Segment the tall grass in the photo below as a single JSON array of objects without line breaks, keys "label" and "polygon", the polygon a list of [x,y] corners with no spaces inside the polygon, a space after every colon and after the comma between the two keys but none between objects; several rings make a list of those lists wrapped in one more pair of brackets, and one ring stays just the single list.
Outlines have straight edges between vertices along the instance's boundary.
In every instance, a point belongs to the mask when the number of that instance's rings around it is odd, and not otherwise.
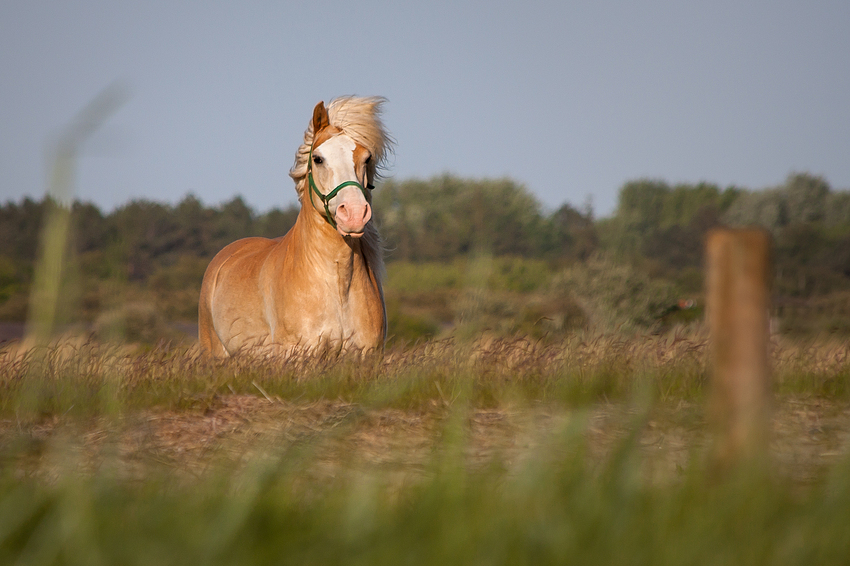
[{"label": "tall grass", "polygon": [[724,478],[712,477],[696,458],[677,476],[661,483],[647,481],[640,471],[647,457],[635,435],[626,436],[605,459],[594,458],[581,411],[563,421],[517,464],[496,456],[483,466],[470,466],[471,433],[467,419],[474,395],[455,390],[430,456],[413,471],[366,461],[352,451],[338,451],[332,464],[321,445],[335,441],[351,421],[295,443],[266,444],[260,455],[238,462],[221,462],[189,480],[167,469],[150,467],[145,474],[129,477],[121,472],[119,448],[107,442],[99,468],[87,470],[80,452],[84,442],[70,434],[59,434],[43,452],[42,473],[36,473],[21,459],[21,448],[5,444],[2,448],[3,470],[0,476],[0,564],[263,564],[267,563],[378,564],[552,564],[575,563],[634,564],[761,564],[844,563],[850,539],[850,473],[846,462],[833,468],[819,485],[800,492],[784,478],[746,467]]},{"label": "tall grass", "polygon": [[[702,464],[707,437],[701,410],[709,367],[704,339],[684,336],[573,337],[557,344],[523,340],[435,341],[392,349],[382,356],[339,357],[332,352],[301,360],[201,359],[193,349],[162,347],[142,352],[88,341],[47,347],[39,355],[7,348],[0,356],[0,564],[96,564],[411,563],[541,564],[570,562],[626,564],[721,563],[767,564],[842,561],[850,544],[850,473],[840,430],[833,431],[833,457],[810,463],[802,474],[786,462],[771,472],[746,466],[722,478]],[[848,388],[823,385],[847,381],[848,347],[837,343],[775,343],[773,355],[779,403],[809,397],[846,412]],[[807,424],[801,442],[813,441]]]},{"label": "tall grass", "polygon": [[[164,343],[149,351],[139,351],[105,343],[76,340],[30,350],[0,349],[0,415],[22,414],[26,404],[34,414],[61,414],[67,412],[96,412],[113,405],[129,409],[152,407],[181,408],[217,395],[266,393],[286,401],[332,399],[375,406],[414,410],[451,397],[450,392],[469,386],[472,404],[481,407],[534,402],[577,407],[601,401],[626,401],[639,394],[661,401],[672,400],[702,401],[710,370],[706,340],[701,336],[641,336],[599,335],[572,337],[559,342],[536,342],[524,338],[504,339],[483,338],[473,342],[429,341],[410,346],[397,346],[381,355],[340,356],[332,351],[305,359],[259,360],[246,356],[215,361],[201,357],[195,348],[172,347]],[[822,341],[809,343],[776,341],[772,353],[776,393],[847,400],[850,395],[850,348],[844,343]]]},{"label": "tall grass", "polygon": [[342,357],[331,351],[310,358],[283,360],[257,360],[246,356],[221,360],[204,359],[195,349],[173,348],[165,344],[146,352],[129,353],[124,347],[95,342],[72,341],[31,351],[0,350],[0,414],[21,413],[21,403],[36,403],[29,409],[38,414],[59,414],[69,411],[96,411],[111,403],[127,408],[162,406],[177,408],[199,398],[238,393],[273,395],[284,400],[342,399],[348,402],[405,409],[423,407],[462,387],[470,387],[471,402],[478,406],[500,406],[512,401],[580,405],[602,400],[625,400],[638,391],[648,391],[653,397],[699,399],[708,372],[704,340],[651,336],[641,340],[611,335],[584,339],[577,337],[557,343],[512,339],[488,339],[458,343],[450,339],[397,347],[382,355],[371,354]]}]

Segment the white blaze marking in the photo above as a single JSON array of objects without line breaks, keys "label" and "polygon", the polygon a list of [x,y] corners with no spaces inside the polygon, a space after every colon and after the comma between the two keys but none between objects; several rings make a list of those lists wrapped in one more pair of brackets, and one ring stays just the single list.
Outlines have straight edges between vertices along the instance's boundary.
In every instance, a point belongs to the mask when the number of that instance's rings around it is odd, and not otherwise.
[{"label": "white blaze marking", "polygon": [[[338,185],[347,181],[358,181],[354,165],[354,151],[357,145],[347,135],[337,135],[324,142],[316,149],[315,154],[319,156],[324,160],[322,180],[320,189],[324,194],[328,194]],[[361,192],[357,187],[350,186],[341,190],[332,200],[329,204],[332,213],[335,211],[338,199],[357,202],[364,199]],[[348,196],[343,197],[347,192]]]}]

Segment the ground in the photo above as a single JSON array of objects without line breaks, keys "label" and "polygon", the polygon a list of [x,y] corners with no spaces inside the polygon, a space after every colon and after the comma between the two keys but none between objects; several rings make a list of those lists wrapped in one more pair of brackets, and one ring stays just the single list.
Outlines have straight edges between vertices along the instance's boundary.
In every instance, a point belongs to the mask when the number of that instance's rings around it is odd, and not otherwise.
[{"label": "ground", "polygon": [[[152,467],[190,479],[217,465],[252,461],[255,456],[308,446],[315,451],[314,474],[332,477],[358,468],[377,468],[410,480],[422,475],[443,443],[449,421],[456,412],[447,403],[434,401],[429,407],[412,410],[367,408],[343,401],[290,402],[258,391],[258,395],[236,394],[221,395],[182,410],[152,408],[116,416],[83,418],[54,415],[25,425],[10,418],[0,422],[0,438],[6,446],[23,441],[28,445],[25,468],[51,475],[50,456],[58,445],[72,445],[80,470],[96,470],[117,454],[118,467],[131,477],[145,475]],[[496,463],[515,470],[556,446],[570,426],[579,426],[591,462],[603,462],[638,427],[637,443],[642,454],[643,470],[648,478],[659,481],[673,480],[686,469],[692,459],[704,456],[711,437],[700,404],[680,400],[654,405],[647,413],[629,404],[603,402],[575,409],[536,403],[487,409],[463,408],[466,460],[474,468]],[[777,400],[772,419],[771,457],[780,473],[802,484],[812,483],[845,454],[850,441],[850,403],[803,397],[787,397]]]}]

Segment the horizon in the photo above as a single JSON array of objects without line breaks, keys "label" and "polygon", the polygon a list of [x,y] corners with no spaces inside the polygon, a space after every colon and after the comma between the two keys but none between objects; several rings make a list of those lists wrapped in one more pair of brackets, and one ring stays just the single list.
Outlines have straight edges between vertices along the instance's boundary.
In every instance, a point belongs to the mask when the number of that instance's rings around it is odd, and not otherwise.
[{"label": "horizon", "polygon": [[[143,197],[138,197],[116,204],[110,208],[104,208],[92,200],[81,199],[75,196],[72,204],[93,205],[104,215],[108,215],[135,202],[145,202],[167,206],[174,208],[189,198],[195,198],[205,208],[220,208],[233,201],[240,198],[253,214],[262,215],[276,210],[281,211],[302,206],[297,199],[288,203],[261,209],[255,206],[241,194],[237,193],[226,199],[216,202],[209,202],[190,190],[177,200],[163,200]],[[568,206],[583,214],[587,209],[587,202],[577,205],[566,201],[553,207],[549,207],[535,194],[516,180],[504,177],[500,178],[492,177],[470,178],[443,173],[434,175],[428,178],[412,178],[400,180],[389,179],[392,183],[401,184],[408,182],[428,182],[448,175],[462,181],[476,182],[506,179],[525,191],[539,204],[541,213],[545,216],[551,215],[564,206]],[[635,182],[646,181],[662,183],[673,189],[683,186],[690,187],[706,184],[716,187],[721,193],[728,190],[741,190],[751,192],[760,192],[782,188],[783,184],[766,187],[753,188],[730,185],[724,186],[708,181],[702,181],[695,183],[671,183],[663,179],[638,178],[625,181],[624,185]],[[28,199],[37,203],[52,197],[46,192],[40,196],[32,195],[23,195],[16,199],[6,199],[0,202],[0,206],[6,206],[11,203],[15,205],[21,205]],[[590,202],[590,216],[596,220],[610,218],[616,215],[616,205],[609,215],[599,215]],[[824,179],[832,193],[843,192],[850,192],[850,188],[835,188],[828,179]],[[791,172],[788,177],[799,174],[812,175],[807,172]],[[375,190],[380,190],[386,179],[378,182]]]}]

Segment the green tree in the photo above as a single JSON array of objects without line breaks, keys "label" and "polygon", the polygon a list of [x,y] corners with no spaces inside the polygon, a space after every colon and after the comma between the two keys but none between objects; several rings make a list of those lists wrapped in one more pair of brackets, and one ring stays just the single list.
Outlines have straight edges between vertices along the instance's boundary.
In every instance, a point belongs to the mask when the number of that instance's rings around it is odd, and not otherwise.
[{"label": "green tree", "polygon": [[643,179],[628,182],[621,188],[618,200],[618,206],[615,214],[625,225],[628,231],[643,234],[661,225],[665,208],[665,203],[670,192],[670,187],[665,181]]},{"label": "green tree", "polygon": [[[828,204],[832,202],[830,187],[823,178],[806,173],[796,173],[789,176],[783,185],[760,191],[743,191],[725,211],[722,220],[731,225],[760,225],[770,230],[775,234],[782,227],[794,224],[825,221],[829,217]],[[835,221],[836,217],[832,215],[830,220]]]},{"label": "green tree", "polygon": [[382,235],[390,247],[390,259],[421,261],[444,260],[478,251],[482,251],[499,255],[519,255],[537,253],[545,244],[548,234],[539,202],[523,187],[508,179],[488,180],[465,180],[448,175],[425,180],[412,180],[401,183],[387,182],[376,192],[374,210]]},{"label": "green tree", "polygon": [[665,195],[662,213],[659,224],[659,228],[667,228],[673,226],[687,226],[695,215],[707,207],[718,207],[721,193],[717,185],[706,183],[700,183],[695,185],[685,184],[676,185]]},{"label": "green tree", "polygon": [[283,210],[274,208],[259,216],[256,220],[256,227],[257,235],[269,238],[276,238],[285,235],[294,225],[296,221],[300,210],[300,206],[291,206]]},{"label": "green tree", "polygon": [[197,197],[190,193],[183,198],[174,209],[175,223],[181,242],[181,255],[191,255],[201,257],[205,257],[215,253],[213,238],[215,210],[204,207]]},{"label": "green tree", "polygon": [[2,253],[17,260],[23,260],[31,267],[33,261],[37,254],[42,221],[47,200],[37,202],[27,197],[23,199],[20,205],[8,201],[0,210],[0,246],[2,246]]},{"label": "green tree", "polygon": [[217,250],[238,239],[256,235],[254,225],[254,214],[240,195],[222,205],[218,210],[214,220],[215,228],[214,237]]},{"label": "green tree", "polygon": [[784,186],[784,190],[786,198],[787,222],[791,224],[823,221],[826,215],[826,206],[827,198],[831,191],[829,185],[823,178],[804,173],[797,173],[789,176]]},{"label": "green tree", "polygon": [[542,251],[548,256],[569,261],[586,260],[596,251],[599,245],[599,241],[591,210],[583,214],[568,204],[564,204],[552,214],[548,221],[551,232],[550,242]]},{"label": "green tree", "polygon": [[839,227],[846,228],[850,227],[850,192],[847,191],[831,192],[826,198],[824,222],[827,226]]},{"label": "green tree", "polygon": [[723,223],[733,226],[743,226],[758,225],[774,231],[787,224],[787,200],[781,189],[771,189],[757,192],[745,192],[738,196],[722,216]]}]

